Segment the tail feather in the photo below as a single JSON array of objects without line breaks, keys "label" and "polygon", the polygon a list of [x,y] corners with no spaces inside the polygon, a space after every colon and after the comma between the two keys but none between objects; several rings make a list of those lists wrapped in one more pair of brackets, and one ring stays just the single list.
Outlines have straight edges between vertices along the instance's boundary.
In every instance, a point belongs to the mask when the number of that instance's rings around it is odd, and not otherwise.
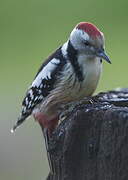
[{"label": "tail feather", "polygon": [[14,133],[19,126],[23,123],[30,114],[23,114],[25,115],[21,115],[16,122],[11,130],[11,133]]},{"label": "tail feather", "polygon": [[[47,128],[43,128],[41,125],[43,133],[44,136],[46,149],[47,153],[48,161],[50,169],[50,171],[53,175],[54,171],[54,168],[51,156],[49,152],[49,136],[48,129]],[[25,114],[21,114],[21,115],[16,122],[11,130],[11,133],[14,133],[19,126],[25,121],[27,117],[30,117],[28,116],[32,113],[27,113]]]}]

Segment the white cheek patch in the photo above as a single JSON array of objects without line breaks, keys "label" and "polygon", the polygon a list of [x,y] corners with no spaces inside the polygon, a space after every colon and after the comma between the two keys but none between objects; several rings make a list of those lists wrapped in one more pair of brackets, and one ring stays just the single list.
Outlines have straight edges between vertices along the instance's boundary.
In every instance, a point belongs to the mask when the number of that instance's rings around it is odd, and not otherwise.
[{"label": "white cheek patch", "polygon": [[79,29],[75,28],[74,28],[72,32],[71,31],[70,39],[75,49],[81,49],[83,45],[82,42],[84,41],[88,41],[89,39],[89,35],[85,32]]},{"label": "white cheek patch", "polygon": [[82,33],[81,34],[82,39],[84,39],[86,41],[90,40],[89,39],[89,35],[85,32],[81,30]]},{"label": "white cheek patch", "polygon": [[32,86],[34,86],[39,87],[42,81],[42,79],[51,79],[51,75],[53,71],[54,71],[56,67],[60,62],[60,60],[55,58],[53,58],[41,71],[37,76],[35,80],[33,81]]},{"label": "white cheek patch", "polygon": [[80,38],[82,41],[82,39],[89,40],[89,35],[85,32],[82,30],[74,28],[72,32],[71,33],[71,38],[73,35],[73,38],[78,38],[76,39]]}]

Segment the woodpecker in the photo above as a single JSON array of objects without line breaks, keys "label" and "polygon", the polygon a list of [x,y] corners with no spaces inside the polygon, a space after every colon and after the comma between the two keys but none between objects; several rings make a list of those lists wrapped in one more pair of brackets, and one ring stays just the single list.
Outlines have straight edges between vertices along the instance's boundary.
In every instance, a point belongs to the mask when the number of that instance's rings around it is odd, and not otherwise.
[{"label": "woodpecker", "polygon": [[47,130],[49,136],[58,124],[59,118],[60,109],[62,105],[71,102],[87,97],[92,95],[96,88],[99,80],[102,68],[102,59],[106,60],[109,64],[111,62],[105,51],[105,41],[103,33],[94,25],[88,22],[81,22],[77,24],[71,33],[68,40],[51,55],[44,61],[30,86],[22,103],[22,109],[21,114],[13,128],[12,132],[25,121],[25,119],[31,115],[40,123],[42,129]]}]

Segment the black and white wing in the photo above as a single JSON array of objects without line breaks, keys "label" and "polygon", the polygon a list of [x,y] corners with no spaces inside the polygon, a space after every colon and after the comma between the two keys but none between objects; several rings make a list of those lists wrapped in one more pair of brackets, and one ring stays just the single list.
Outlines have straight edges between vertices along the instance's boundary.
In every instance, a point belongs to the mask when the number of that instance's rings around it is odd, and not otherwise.
[{"label": "black and white wing", "polygon": [[22,103],[22,110],[21,115],[12,130],[13,131],[21,124],[22,124],[25,119],[31,114],[33,110],[38,104],[42,102],[45,97],[47,97],[50,92],[50,91],[54,89],[54,85],[56,81],[66,62],[66,60],[63,55],[60,46],[60,48],[55,51],[42,65],[39,70],[33,82],[28,90],[24,99]]}]

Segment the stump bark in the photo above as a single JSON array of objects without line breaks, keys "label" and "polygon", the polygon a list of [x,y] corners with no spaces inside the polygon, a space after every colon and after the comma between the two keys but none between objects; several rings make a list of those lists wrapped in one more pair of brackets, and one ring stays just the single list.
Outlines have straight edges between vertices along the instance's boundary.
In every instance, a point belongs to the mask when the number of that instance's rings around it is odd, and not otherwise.
[{"label": "stump bark", "polygon": [[93,102],[92,104],[88,99],[84,99],[76,104],[73,108],[72,111],[67,114],[67,118],[59,124],[59,125],[54,131],[52,136],[49,140],[49,152],[51,156],[54,169],[55,173],[53,174],[49,173],[47,180],[128,180],[128,89],[121,89],[119,90],[111,91],[104,93],[100,93],[92,98]]}]

